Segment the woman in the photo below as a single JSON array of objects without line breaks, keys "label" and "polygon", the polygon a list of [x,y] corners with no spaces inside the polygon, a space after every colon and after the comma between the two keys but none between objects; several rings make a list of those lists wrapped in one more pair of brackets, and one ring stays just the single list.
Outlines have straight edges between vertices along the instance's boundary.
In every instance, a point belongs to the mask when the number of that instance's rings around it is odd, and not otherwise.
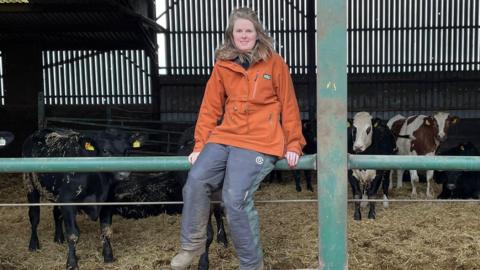
[{"label": "woman", "polygon": [[263,254],[259,239],[258,216],[253,204],[253,196],[263,178],[272,170],[277,159],[285,157],[289,166],[295,167],[306,141],[302,136],[299,110],[288,67],[280,56],[274,52],[271,38],[266,33],[255,12],[248,8],[238,8],[231,13],[223,44],[216,52],[216,62],[207,85],[195,129],[195,148],[188,158],[192,166],[183,190],[184,203],[181,224],[181,250],[172,260],[171,265],[172,269],[186,269],[192,262],[194,257],[204,252],[206,241],[206,230],[210,205],[210,195],[213,191],[221,189],[232,240],[240,261],[240,269],[263,269]]}]

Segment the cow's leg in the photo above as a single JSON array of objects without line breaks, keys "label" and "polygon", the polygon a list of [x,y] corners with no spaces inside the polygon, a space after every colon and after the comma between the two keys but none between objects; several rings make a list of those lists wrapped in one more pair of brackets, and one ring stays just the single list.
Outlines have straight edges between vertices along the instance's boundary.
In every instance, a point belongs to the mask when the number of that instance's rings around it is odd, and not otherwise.
[{"label": "cow's leg", "polygon": [[419,177],[417,171],[418,170],[409,170],[411,179],[412,190],[411,197],[417,197],[416,184],[414,183],[419,182]]},{"label": "cow's leg", "polygon": [[112,237],[113,233],[111,226],[112,224],[112,208],[108,206],[104,207],[101,208],[100,215],[101,239],[102,241],[102,254],[104,258],[104,262],[106,263],[113,262],[114,258],[113,257],[113,253],[111,243],[110,241]]},{"label": "cow's leg", "polygon": [[64,237],[63,226],[63,219],[60,207],[56,206],[54,206],[53,211],[53,215],[55,224],[54,241],[55,242],[60,243],[64,243],[65,239]]},{"label": "cow's leg", "polygon": [[269,182],[272,183],[275,181],[280,183],[281,182],[283,181],[282,176],[280,171],[276,170],[277,171],[273,170],[275,171],[270,172],[269,177]]},{"label": "cow's leg", "polygon": [[213,228],[211,220],[211,213],[210,212],[207,225],[207,236],[206,247],[205,251],[200,257],[198,264],[198,269],[201,270],[208,270],[209,268],[209,248],[213,240]]},{"label": "cow's leg", "polygon": [[442,192],[439,194],[437,198],[440,199],[448,199],[449,197],[449,193],[447,189],[446,188],[442,188]]},{"label": "cow's leg", "polygon": [[391,190],[393,189],[393,177],[395,170],[390,170],[389,173],[389,182],[388,189]]},{"label": "cow's leg", "polygon": [[389,186],[391,182],[390,179],[391,174],[390,171],[380,171],[376,172],[379,173],[382,177],[382,181],[383,200],[384,200],[383,203],[384,208],[388,208],[389,206],[388,197],[388,193],[390,188]]},{"label": "cow's leg", "polygon": [[[40,219],[40,207],[38,206],[30,206],[29,209],[29,218],[31,226],[31,236],[29,246],[29,250],[34,251],[40,249],[40,246],[37,233],[37,229]],[[29,203],[39,203],[40,197],[38,190],[34,189],[27,194],[27,198]]]},{"label": "cow's leg", "polygon": [[[361,197],[361,193],[359,181],[353,176],[350,170],[349,169],[348,176],[348,180],[351,186],[352,190],[352,194],[354,199],[360,199]],[[360,202],[356,201],[355,200],[354,207],[354,220],[361,220]]]},{"label": "cow's leg", "polygon": [[[370,184],[368,190],[367,189],[367,194],[369,198],[374,198],[377,193],[379,187],[383,178],[382,172],[377,172],[377,173],[375,177]],[[376,203],[371,201],[370,203],[369,201],[369,211],[368,218],[371,219],[375,219],[376,215],[375,209],[375,205]]]},{"label": "cow's leg", "polygon": [[224,248],[228,246],[228,242],[226,232],[224,225],[224,221],[223,217],[224,215],[223,211],[222,206],[221,206],[217,204],[213,206],[213,213],[215,217],[217,225],[217,242],[223,244]]},{"label": "cow's leg", "polygon": [[301,175],[300,171],[296,170],[292,171],[294,177],[295,183],[295,187],[297,192],[301,192],[302,191],[301,184]]},{"label": "cow's leg", "polygon": [[304,170],[304,173],[307,186],[307,190],[311,191],[311,192],[315,191],[313,190],[312,181],[312,171],[310,170]]},{"label": "cow's leg", "polygon": [[77,211],[76,207],[72,206],[61,206],[67,239],[68,247],[67,264],[66,266],[68,270],[74,270],[78,269],[76,253],[76,245],[78,241],[79,237],[79,232],[78,227],[76,223],[76,217]]},{"label": "cow's leg", "polygon": [[397,189],[402,187],[403,185],[403,176],[404,170],[397,170],[397,185],[396,187]]},{"label": "cow's leg", "polygon": [[426,177],[427,185],[426,194],[427,198],[433,198],[434,196],[434,191],[432,185],[431,185],[433,178],[434,171],[432,170],[427,170],[426,173]]},{"label": "cow's leg", "polygon": [[369,197],[367,193],[367,189],[366,191],[365,188],[362,191],[361,198],[362,200],[360,204],[361,208],[365,208],[368,204],[368,202],[364,200],[368,200]]}]

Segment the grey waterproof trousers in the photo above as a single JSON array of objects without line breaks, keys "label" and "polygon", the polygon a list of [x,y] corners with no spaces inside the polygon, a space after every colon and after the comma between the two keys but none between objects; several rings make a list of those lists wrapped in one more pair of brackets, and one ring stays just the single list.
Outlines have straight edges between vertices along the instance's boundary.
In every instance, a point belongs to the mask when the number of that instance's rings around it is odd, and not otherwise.
[{"label": "grey waterproof trousers", "polygon": [[263,260],[263,254],[259,238],[259,229],[258,214],[254,207],[253,197],[263,178],[273,169],[277,158],[272,156],[253,151],[220,144],[208,143],[204,148],[189,172],[187,181],[183,189],[183,207],[181,225],[181,244],[183,250],[195,250],[204,249],[206,244],[206,231],[210,208],[210,196],[212,192],[222,188],[222,193],[230,235],[240,261],[240,270],[252,270],[257,268]]}]

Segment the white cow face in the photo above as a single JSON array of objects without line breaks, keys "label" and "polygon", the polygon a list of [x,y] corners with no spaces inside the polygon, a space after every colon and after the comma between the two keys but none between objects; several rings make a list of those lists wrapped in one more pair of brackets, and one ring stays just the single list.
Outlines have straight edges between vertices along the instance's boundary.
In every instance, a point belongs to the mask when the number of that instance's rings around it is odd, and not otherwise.
[{"label": "white cow face", "polygon": [[438,139],[441,141],[445,141],[447,137],[448,130],[450,126],[455,124],[458,122],[459,118],[455,116],[452,116],[448,113],[442,112],[438,112],[434,114],[434,118],[438,125]]},{"label": "white cow face", "polygon": [[360,112],[355,115],[353,120],[352,135],[353,139],[354,137],[353,150],[354,152],[359,153],[363,152],[371,145],[372,141],[373,128],[372,125],[372,116],[367,112]]}]

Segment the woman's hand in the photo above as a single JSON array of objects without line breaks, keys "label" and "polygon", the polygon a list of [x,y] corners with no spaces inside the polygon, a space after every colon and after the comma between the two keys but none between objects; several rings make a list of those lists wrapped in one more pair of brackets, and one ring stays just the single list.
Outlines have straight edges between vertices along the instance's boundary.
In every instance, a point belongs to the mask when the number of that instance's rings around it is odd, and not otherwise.
[{"label": "woman's hand", "polygon": [[192,152],[188,157],[188,159],[189,163],[193,165],[197,159],[199,154],[201,153],[199,152]]},{"label": "woman's hand", "polygon": [[291,168],[295,167],[297,164],[299,159],[299,155],[297,153],[289,151],[288,150],[284,157],[286,158],[288,165]]}]

